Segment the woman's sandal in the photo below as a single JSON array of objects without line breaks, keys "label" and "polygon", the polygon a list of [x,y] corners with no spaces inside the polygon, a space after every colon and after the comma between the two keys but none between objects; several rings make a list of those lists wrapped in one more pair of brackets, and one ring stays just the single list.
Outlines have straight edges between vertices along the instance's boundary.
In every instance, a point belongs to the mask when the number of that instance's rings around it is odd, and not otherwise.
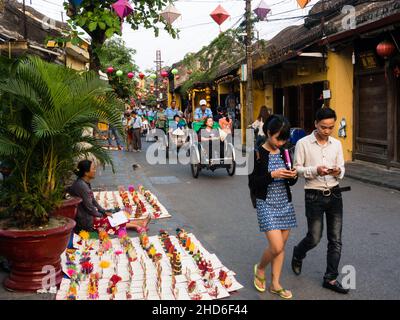
[{"label": "woman's sandal", "polygon": [[[255,264],[254,269],[254,285],[256,289],[260,292],[265,292],[265,284],[266,280],[265,277],[260,277],[257,273],[258,266],[259,265]],[[256,280],[257,280],[263,283],[264,284],[264,288],[261,288],[257,285]]]},{"label": "woman's sandal", "polygon": [[293,296],[291,292],[290,295],[291,296],[286,295],[284,295],[290,291],[285,290],[287,289],[282,288],[278,290],[273,290],[271,287],[270,289],[270,293],[275,294],[284,299],[291,299]]}]

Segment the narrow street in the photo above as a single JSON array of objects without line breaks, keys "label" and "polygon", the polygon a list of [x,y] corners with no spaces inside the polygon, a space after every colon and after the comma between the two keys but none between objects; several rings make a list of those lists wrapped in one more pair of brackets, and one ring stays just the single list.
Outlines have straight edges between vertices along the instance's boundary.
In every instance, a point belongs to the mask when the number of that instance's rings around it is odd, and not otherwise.
[{"label": "narrow street", "polygon": [[[252,282],[252,267],[259,259],[266,242],[264,235],[258,231],[257,217],[248,196],[247,176],[237,176],[229,177],[224,169],[217,170],[213,173],[203,170],[197,180],[192,177],[190,167],[178,164],[154,166],[147,165],[144,151],[140,153],[113,152],[116,173],[113,175],[110,168],[98,169],[97,178],[94,182],[94,188],[116,189],[117,185],[142,184],[156,194],[172,215],[172,219],[159,220],[151,224],[149,234],[153,235],[163,228],[173,233],[176,227],[182,227],[196,235],[210,252],[216,252],[223,263],[237,273],[237,279],[245,288],[234,294],[231,299],[279,299],[268,293],[259,294],[254,288]],[[322,288],[322,279],[326,266],[326,230],[319,246],[310,252],[304,263],[302,276],[296,277],[290,269],[290,262],[293,246],[306,235],[306,220],[304,214],[303,182],[301,180],[293,189],[294,201],[299,228],[293,230],[288,243],[282,278],[282,284],[293,291],[294,299],[392,299],[399,296],[400,289],[396,284],[400,276],[400,272],[397,267],[400,263],[398,244],[400,193],[392,190],[365,184],[351,179],[345,179],[341,185],[352,186],[352,191],[344,194],[343,248],[340,268],[346,265],[354,266],[356,273],[356,289],[346,296],[339,295]],[[132,164],[140,164],[137,169],[133,171]]]}]

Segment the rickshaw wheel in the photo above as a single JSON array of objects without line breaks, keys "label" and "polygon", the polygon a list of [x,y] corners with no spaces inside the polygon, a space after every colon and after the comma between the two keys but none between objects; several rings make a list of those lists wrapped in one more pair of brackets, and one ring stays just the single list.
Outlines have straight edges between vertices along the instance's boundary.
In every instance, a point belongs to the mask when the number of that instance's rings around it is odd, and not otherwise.
[{"label": "rickshaw wheel", "polygon": [[236,167],[236,163],[233,159],[232,161],[232,164],[228,167],[230,168],[226,168],[227,172],[229,176],[233,176],[235,173]]},{"label": "rickshaw wheel", "polygon": [[192,175],[194,178],[198,178],[201,168],[200,169],[200,164],[191,164],[191,169]]}]

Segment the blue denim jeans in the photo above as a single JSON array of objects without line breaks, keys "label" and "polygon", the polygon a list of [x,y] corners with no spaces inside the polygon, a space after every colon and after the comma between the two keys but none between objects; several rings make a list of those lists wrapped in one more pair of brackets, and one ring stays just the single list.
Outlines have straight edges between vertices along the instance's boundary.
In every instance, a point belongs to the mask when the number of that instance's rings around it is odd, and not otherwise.
[{"label": "blue denim jeans", "polygon": [[306,236],[294,249],[294,257],[300,260],[305,258],[307,252],[317,246],[322,236],[323,228],[324,212],[326,216],[328,245],[327,258],[327,268],[324,277],[324,281],[331,281],[336,279],[339,275],[338,268],[341,256],[342,242],[342,228],[343,206],[341,191],[334,189],[330,196],[324,196],[320,192],[313,190],[305,190],[305,203],[308,228],[308,232]]},{"label": "blue denim jeans", "polygon": [[112,127],[110,127],[108,133],[108,144],[111,145],[112,145],[112,135],[114,135],[116,143],[117,143],[117,146],[120,146],[121,145],[120,142],[116,129]]}]

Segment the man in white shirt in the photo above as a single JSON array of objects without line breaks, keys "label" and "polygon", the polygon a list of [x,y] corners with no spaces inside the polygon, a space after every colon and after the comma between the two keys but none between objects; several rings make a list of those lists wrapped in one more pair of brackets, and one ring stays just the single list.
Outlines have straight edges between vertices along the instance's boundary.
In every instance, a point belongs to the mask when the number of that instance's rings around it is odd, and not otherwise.
[{"label": "man in white shirt", "polygon": [[141,139],[142,123],[141,118],[134,110],[132,113],[133,118],[131,120],[132,135],[133,141],[133,151],[138,152],[140,152],[142,147],[141,143]]},{"label": "man in white shirt", "polygon": [[292,260],[292,269],[296,275],[301,275],[302,261],[306,256],[307,252],[317,246],[322,236],[324,212],[326,216],[328,244],[327,261],[327,268],[324,276],[323,287],[344,294],[349,292],[336,280],[339,274],[338,269],[341,255],[342,243],[342,225],[343,207],[341,190],[339,186],[339,180],[343,179],[345,171],[343,154],[341,142],[331,137],[337,118],[335,111],[327,107],[317,110],[315,124],[316,130],[296,143],[296,147],[294,164],[300,177],[304,177],[306,181],[305,188],[305,204],[308,227],[308,232],[305,238],[294,248]]}]

